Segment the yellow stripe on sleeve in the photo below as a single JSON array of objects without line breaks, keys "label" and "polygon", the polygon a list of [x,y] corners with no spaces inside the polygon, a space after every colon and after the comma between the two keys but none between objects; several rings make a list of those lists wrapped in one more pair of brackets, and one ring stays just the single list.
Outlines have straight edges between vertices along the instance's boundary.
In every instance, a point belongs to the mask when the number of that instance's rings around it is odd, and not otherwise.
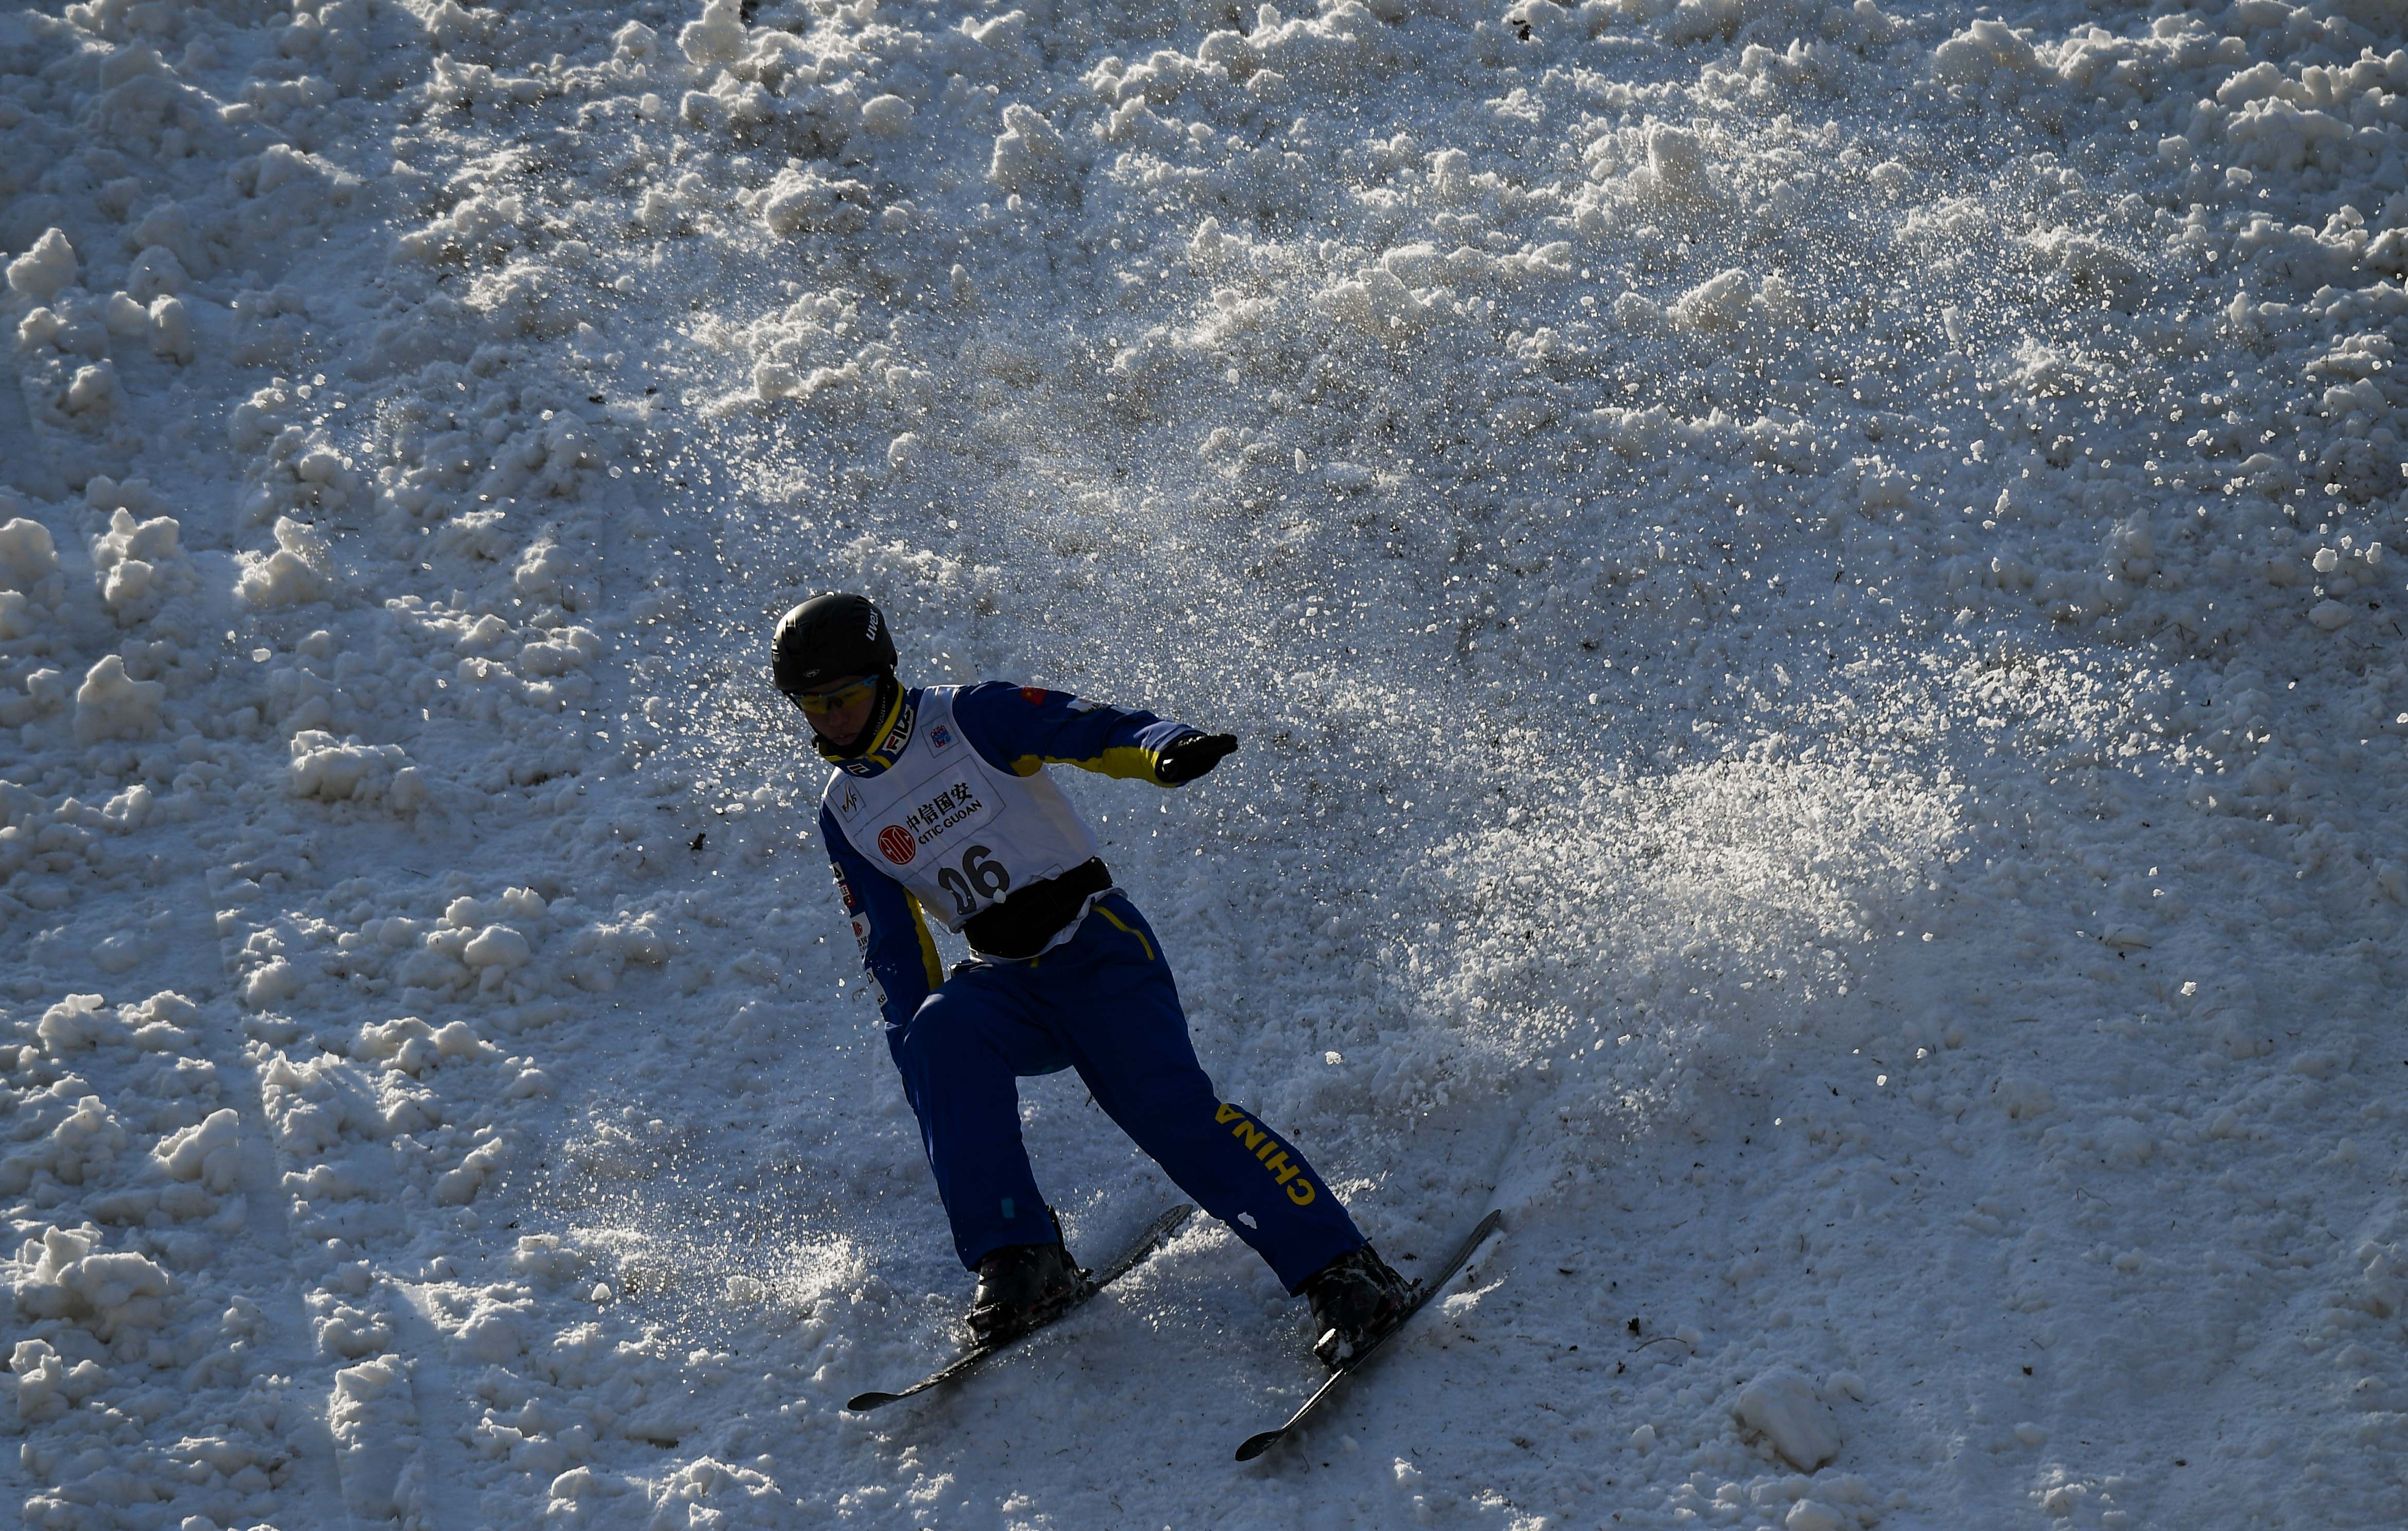
[{"label": "yellow stripe on sleeve", "polygon": [[1116,779],[1148,780],[1163,786],[1156,773],[1158,751],[1139,746],[1117,746],[1109,748],[1098,756],[1082,758],[1028,755],[1019,756],[1010,766],[1016,775],[1025,777],[1033,775],[1046,764],[1065,764]]},{"label": "yellow stripe on sleeve", "polygon": [[1114,926],[1138,939],[1149,962],[1154,961],[1154,950],[1142,932],[1139,931],[1123,921],[1107,907],[1098,903],[1093,909]]},{"label": "yellow stripe on sleeve", "polygon": [[939,954],[917,896],[906,890],[906,897],[911,913],[929,989],[933,992],[943,984],[944,975]]},{"label": "yellow stripe on sleeve", "polygon": [[1086,767],[1116,779],[1139,779],[1157,781],[1156,769],[1158,755],[1154,750],[1135,746],[1119,746],[1106,750],[1099,763]]}]

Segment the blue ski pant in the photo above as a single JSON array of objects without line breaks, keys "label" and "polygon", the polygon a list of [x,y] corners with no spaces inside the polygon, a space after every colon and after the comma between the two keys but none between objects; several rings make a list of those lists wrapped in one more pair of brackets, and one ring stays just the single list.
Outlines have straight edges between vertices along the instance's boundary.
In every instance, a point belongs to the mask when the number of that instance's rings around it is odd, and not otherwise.
[{"label": "blue ski pant", "polygon": [[1194,1051],[1174,982],[1158,939],[1133,904],[1116,891],[1100,897],[1073,938],[1031,961],[985,960],[957,969],[889,1039],[965,1266],[1004,1245],[1053,1242],[1055,1234],[1024,1146],[1015,1078],[1075,1068],[1098,1106],[1205,1210],[1225,1222],[1265,1260],[1291,1293],[1333,1260],[1366,1243],[1338,1198],[1295,1146],[1246,1110],[1220,1100]]}]

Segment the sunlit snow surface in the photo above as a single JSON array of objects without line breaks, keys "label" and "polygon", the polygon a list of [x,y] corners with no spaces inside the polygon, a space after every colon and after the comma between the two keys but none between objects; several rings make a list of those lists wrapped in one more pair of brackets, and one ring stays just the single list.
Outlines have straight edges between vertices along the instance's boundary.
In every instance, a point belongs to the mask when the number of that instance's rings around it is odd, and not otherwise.
[{"label": "sunlit snow surface", "polygon": [[[0,974],[14,1495],[29,1526],[1558,1527],[2393,1526],[2408,1521],[2408,1129],[2401,1123],[2404,499],[2394,351],[2408,304],[2408,35],[2380,0],[1973,7],[1740,0],[1229,6],[764,5],[44,4],[0,15],[0,247],[17,390],[0,392]],[[1074,1320],[958,1389],[860,1419],[839,1406],[946,1358],[967,1292],[812,832],[822,770],[764,665],[773,615],[825,587],[881,600],[915,680],[1032,680],[1240,734],[1240,752],[1191,789],[1066,780],[1164,938],[1216,1084],[1305,1144],[1383,1251],[1410,1271],[1496,1204],[1506,1228],[1369,1381],[1257,1465],[1228,1458],[1315,1384],[1299,1308],[1218,1224],[1196,1225]],[[1026,1138],[1076,1250],[1096,1263],[1177,1195],[1063,1074],[1026,1084]]]}]

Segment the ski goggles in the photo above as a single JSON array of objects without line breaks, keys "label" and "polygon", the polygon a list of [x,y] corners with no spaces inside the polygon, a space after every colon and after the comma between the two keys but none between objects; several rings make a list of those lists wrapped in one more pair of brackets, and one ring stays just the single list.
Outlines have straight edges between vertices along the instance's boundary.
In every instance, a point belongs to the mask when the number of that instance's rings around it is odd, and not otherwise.
[{"label": "ski goggles", "polygon": [[873,695],[879,684],[878,678],[869,676],[824,692],[789,694],[796,705],[808,716],[822,717],[845,710]]}]

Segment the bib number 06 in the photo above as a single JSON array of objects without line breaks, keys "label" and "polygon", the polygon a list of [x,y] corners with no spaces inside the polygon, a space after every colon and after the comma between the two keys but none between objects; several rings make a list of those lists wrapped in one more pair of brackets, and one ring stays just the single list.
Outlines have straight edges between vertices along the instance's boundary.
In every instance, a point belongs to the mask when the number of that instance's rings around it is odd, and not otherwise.
[{"label": "bib number 06", "polygon": [[996,899],[1009,890],[1012,884],[1008,871],[991,857],[991,848],[982,845],[970,845],[964,853],[958,869],[949,866],[939,869],[935,880],[954,899],[957,918],[967,918],[976,910],[982,898]]}]

